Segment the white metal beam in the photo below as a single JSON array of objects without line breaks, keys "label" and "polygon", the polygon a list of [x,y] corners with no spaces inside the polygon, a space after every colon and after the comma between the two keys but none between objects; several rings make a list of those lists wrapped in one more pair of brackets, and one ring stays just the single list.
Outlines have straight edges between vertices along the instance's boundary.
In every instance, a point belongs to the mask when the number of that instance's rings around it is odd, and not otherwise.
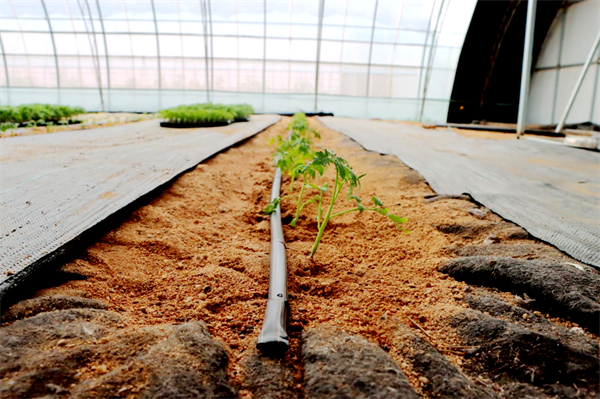
[{"label": "white metal beam", "polygon": [[[439,38],[439,34],[438,29],[441,29],[440,22],[442,18],[442,12],[444,8],[445,0],[441,0],[440,8],[438,14],[433,33],[431,45],[429,53],[427,68],[425,73],[425,77],[423,85],[422,100],[420,111],[419,122],[423,122],[423,116],[428,87],[430,74],[433,62],[433,58],[435,53],[434,49],[437,44],[437,39]],[[424,52],[427,48],[427,43],[425,43]]]},{"label": "white metal beam", "polygon": [[[156,39],[157,55],[158,77],[158,87],[159,91],[162,87],[161,66],[160,46],[159,42],[158,27],[156,14],[154,0],[151,0],[151,3],[155,28]],[[160,95],[159,97],[159,102],[160,100]]]},{"label": "white metal beam", "polygon": [[3,59],[5,72],[6,84],[7,87],[10,87],[9,75],[8,70],[8,64],[6,58],[6,54],[1,36],[0,37],[0,50],[2,53],[2,57]]},{"label": "white metal beam", "polygon": [[369,97],[370,81],[371,66],[372,52],[374,38],[374,34],[376,22],[378,6],[378,0],[375,1],[373,19],[371,37],[370,42],[368,62],[367,71],[366,93],[366,97]]},{"label": "white metal beam", "polygon": [[525,130],[526,119],[527,101],[528,100],[531,71],[533,45],[533,41],[535,21],[537,0],[527,0],[527,16],[525,32],[525,40],[523,54],[522,70],[519,105],[517,123],[517,138],[521,137]]},{"label": "white metal beam", "polygon": [[262,86],[263,100],[264,98],[264,94],[266,91],[266,49],[267,27],[267,0],[263,0],[263,23],[264,21],[263,28],[263,54],[262,77]]},{"label": "white metal beam", "polygon": [[563,130],[566,119],[572,107],[576,97],[581,87],[583,81],[588,70],[593,57],[597,50],[600,44],[600,31],[599,31],[594,43],[591,48],[574,88],[568,101],[567,105],[555,130],[556,133],[559,133]]},{"label": "white metal beam", "polygon": [[87,34],[90,47],[94,61],[94,68],[96,72],[96,76],[98,84],[98,88],[101,102],[101,109],[104,113],[105,109],[104,97],[102,89],[102,83],[100,69],[100,63],[98,53],[98,49],[95,30],[94,23],[89,5],[88,0],[82,0],[86,2],[86,6],[89,16],[89,22],[91,25],[91,29],[93,36],[93,45],[90,36],[90,31],[83,6],[81,4],[80,0],[78,0],[77,3],[83,19],[84,24]]},{"label": "white metal beam", "polygon": [[[106,65],[107,83],[107,88],[109,89],[111,88],[110,73],[109,56],[106,36],[104,24],[101,9],[99,4],[99,0],[96,0],[96,4],[101,27],[102,31],[103,38],[105,51],[105,61]],[[109,100],[109,107],[110,105],[110,99]],[[109,96],[110,97],[110,93]]]},{"label": "white metal beam", "polygon": [[44,11],[47,22],[53,48],[55,61],[56,73],[57,88],[61,88],[60,81],[59,66],[56,47],[54,35],[53,30],[47,9],[44,0],[40,0]]},{"label": "white metal beam", "polygon": [[315,113],[318,112],[318,87],[319,83],[320,61],[322,35],[323,19],[325,0],[320,0],[319,9],[318,30],[316,62],[315,90],[314,111]]},{"label": "white metal beam", "polygon": [[206,90],[206,101],[210,103],[210,98],[209,75],[209,64],[208,33],[208,25],[207,6],[204,0],[200,0],[201,9],[202,15],[202,22],[204,37],[205,59],[205,68]]}]

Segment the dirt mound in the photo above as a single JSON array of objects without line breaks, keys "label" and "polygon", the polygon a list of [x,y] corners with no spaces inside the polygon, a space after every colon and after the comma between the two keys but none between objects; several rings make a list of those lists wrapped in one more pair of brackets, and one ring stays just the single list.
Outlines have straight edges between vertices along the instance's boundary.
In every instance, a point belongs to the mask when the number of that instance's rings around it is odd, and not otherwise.
[{"label": "dirt mound", "polygon": [[471,381],[451,364],[438,350],[414,333],[412,329],[399,322],[395,321],[391,327],[394,332],[393,344],[410,364],[413,370],[421,376],[420,381],[423,385],[423,390],[435,398],[491,399],[497,397],[493,391],[480,387]]},{"label": "dirt mound", "polygon": [[440,267],[440,271],[448,274],[453,278],[473,284],[497,288],[525,297],[525,294],[536,301],[530,305],[542,310],[546,310],[574,321],[598,334],[600,326],[600,273],[586,266],[581,270],[568,263],[546,260],[527,260],[499,257],[486,257],[476,256],[449,260]]},{"label": "dirt mound", "polygon": [[288,398],[300,397],[301,393],[300,387],[294,382],[293,366],[288,359],[272,358],[265,356],[253,348],[248,351],[249,352],[242,361],[244,370],[244,388],[249,391],[254,399],[265,399]]},{"label": "dirt mound", "polygon": [[84,308],[105,310],[109,307],[104,302],[92,299],[68,296],[45,296],[36,298],[24,300],[17,303],[2,312],[2,323],[10,322],[53,310],[60,310],[78,308]]},{"label": "dirt mound", "polygon": [[495,381],[499,380],[498,375],[501,370],[507,379],[514,379],[520,382],[539,386],[550,395],[558,395],[562,397],[572,397],[576,394],[574,386],[581,387],[587,391],[587,397],[592,397],[598,388],[598,371],[600,364],[597,347],[575,345],[552,336],[537,332],[520,325],[499,319],[474,310],[466,310],[453,318],[451,323],[457,330],[466,344],[478,347],[468,353],[472,358],[470,366],[473,373],[484,371],[496,376]]},{"label": "dirt mound", "polygon": [[165,398],[231,397],[236,394],[228,383],[226,372],[228,357],[224,347],[211,339],[204,324],[197,322],[188,323],[177,326],[168,325],[149,327],[126,331],[117,330],[122,318],[111,312],[87,309],[71,309],[44,313],[17,321],[1,330],[0,339],[0,377],[3,383],[0,388],[0,397],[5,398],[35,397],[54,394],[67,395],[72,398],[103,398],[126,397]]},{"label": "dirt mound", "polygon": [[307,399],[322,399],[346,397],[351,398],[397,398],[416,399],[417,397],[400,368],[389,356],[384,350],[355,334],[321,328],[308,330],[303,335],[303,355],[305,366],[305,391]]}]

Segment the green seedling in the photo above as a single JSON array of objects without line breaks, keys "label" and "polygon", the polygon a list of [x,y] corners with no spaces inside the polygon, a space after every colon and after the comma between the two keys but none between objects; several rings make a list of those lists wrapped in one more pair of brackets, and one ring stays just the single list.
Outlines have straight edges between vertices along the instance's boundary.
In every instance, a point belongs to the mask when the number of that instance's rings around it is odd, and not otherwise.
[{"label": "green seedling", "polygon": [[278,138],[279,145],[273,155],[275,164],[283,173],[287,173],[290,177],[291,192],[294,188],[294,183],[298,175],[298,171],[299,167],[305,164],[307,160],[311,159],[314,155],[314,151],[312,149],[312,143],[310,139],[292,132],[289,139],[282,139],[279,135]]},{"label": "green seedling", "polygon": [[0,131],[3,132],[14,129],[18,127],[18,124],[16,123],[7,122],[3,122],[1,123],[0,124]]},{"label": "green seedling", "polygon": [[174,108],[166,109],[159,111],[158,115],[174,123],[228,123],[235,120],[244,120],[254,113],[253,107],[245,104],[237,105],[225,105],[208,103],[200,104],[182,105]]},{"label": "green seedling", "polygon": [[320,135],[315,130],[308,127],[308,120],[304,113],[296,113],[288,126],[290,133],[288,139],[284,139],[278,135],[278,147],[273,155],[275,164],[283,173],[287,173],[290,177],[291,191],[294,191],[294,183],[298,176],[299,167],[307,163],[305,162],[314,157],[313,142],[313,136],[320,139]]},{"label": "green seedling", "polygon": [[59,105],[45,104],[27,104],[14,107],[10,106],[4,106],[0,107],[0,123],[23,123],[30,126],[34,123],[42,125],[50,123],[59,123],[60,121],[67,120],[73,116],[85,113],[84,109],[80,107],[71,107]]},{"label": "green seedling", "polygon": [[315,130],[309,127],[308,119],[304,113],[295,113],[292,118],[291,122],[288,124],[287,129],[291,130],[292,132],[308,138],[314,136],[320,139],[319,133]]},{"label": "green seedling", "polygon": [[[314,204],[317,208],[317,224],[318,232],[309,257],[313,257],[317,250],[326,228],[331,218],[354,212],[374,211],[389,219],[404,232],[409,232],[400,226],[408,220],[390,213],[388,208],[373,194],[372,198],[373,206],[366,206],[362,204],[362,200],[357,196],[360,191],[360,179],[365,175],[357,176],[347,161],[329,150],[323,148],[316,152],[311,162],[297,167],[296,171],[302,178],[302,185],[298,197],[293,199],[296,205],[296,214],[290,225],[294,228],[302,211],[308,204]],[[334,165],[336,174],[332,187],[325,183],[321,187],[310,181],[323,176],[326,169]],[[344,190],[346,191],[346,200],[354,204],[351,208],[333,214],[334,205]],[[287,196],[282,198],[275,198],[265,209],[265,213],[272,213],[283,199],[293,196]],[[304,200],[305,193],[307,189],[311,190],[312,198]],[[325,196],[326,191],[331,191],[331,196],[328,204]]]}]

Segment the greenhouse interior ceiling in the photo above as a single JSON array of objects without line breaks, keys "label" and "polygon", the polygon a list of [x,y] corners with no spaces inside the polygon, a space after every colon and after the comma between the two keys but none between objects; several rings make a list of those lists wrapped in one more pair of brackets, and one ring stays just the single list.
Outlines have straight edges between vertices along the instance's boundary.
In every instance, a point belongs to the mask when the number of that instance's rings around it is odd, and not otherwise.
[{"label": "greenhouse interior ceiling", "polygon": [[0,0],[0,34],[2,103],[43,102],[82,106],[91,110],[154,112],[159,109],[184,103],[213,102],[250,104],[259,112],[323,111],[348,116],[445,122],[459,56],[476,4],[476,0],[386,1],[321,0],[255,1],[67,0]]}]

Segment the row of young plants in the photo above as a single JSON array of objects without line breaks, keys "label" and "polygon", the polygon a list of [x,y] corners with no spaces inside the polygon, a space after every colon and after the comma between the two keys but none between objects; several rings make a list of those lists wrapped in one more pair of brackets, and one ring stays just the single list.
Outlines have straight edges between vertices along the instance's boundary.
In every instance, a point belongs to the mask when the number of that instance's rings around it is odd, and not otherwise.
[{"label": "row of young plants", "polygon": [[[296,207],[295,215],[290,223],[290,227],[295,227],[299,221],[303,211],[309,206],[316,206],[317,234],[310,253],[311,258],[315,255],[328,223],[332,218],[353,212],[361,213],[367,211],[375,212],[387,218],[403,231],[408,232],[400,226],[408,219],[390,213],[388,209],[376,195],[371,195],[371,204],[366,205],[360,197],[361,179],[364,175],[357,175],[348,161],[325,148],[315,145],[314,140],[319,139],[320,135],[310,127],[306,115],[302,113],[295,113],[288,127],[290,133],[287,139],[278,135],[276,151],[273,155],[275,166],[290,177],[290,194],[275,198],[263,211],[268,214],[272,213],[282,201],[291,201]],[[338,200],[345,197],[347,208],[334,212],[334,207]],[[329,168],[335,168],[335,177],[332,181],[325,176]],[[300,185],[299,190],[295,188],[296,183]]]},{"label": "row of young plants", "polygon": [[254,113],[254,109],[249,105],[245,104],[233,105],[227,105],[207,103],[199,104],[183,105],[173,108],[166,109],[159,111],[159,116],[167,120],[171,123],[186,124],[209,124],[218,123],[227,124],[233,122],[246,121]]},{"label": "row of young plants", "polygon": [[72,107],[60,105],[34,103],[28,104],[16,106],[0,106],[0,125],[3,131],[20,126],[31,127],[41,125],[45,126],[60,125],[65,125],[70,123],[70,119],[78,115],[86,113],[85,109],[81,107]]}]

